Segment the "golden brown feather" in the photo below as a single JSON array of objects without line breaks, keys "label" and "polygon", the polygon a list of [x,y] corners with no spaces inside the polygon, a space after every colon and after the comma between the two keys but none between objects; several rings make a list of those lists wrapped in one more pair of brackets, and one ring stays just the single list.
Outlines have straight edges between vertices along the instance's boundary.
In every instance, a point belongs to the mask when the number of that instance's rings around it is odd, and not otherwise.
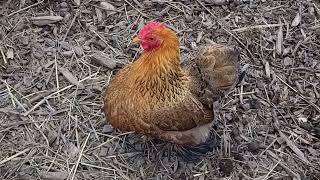
[{"label": "golden brown feather", "polygon": [[216,89],[227,90],[231,88],[235,83],[237,79],[237,64],[238,56],[233,49],[222,46],[209,46],[204,48],[200,51],[199,56],[194,62],[182,67],[179,62],[179,44],[178,39],[173,31],[165,27],[153,30],[152,35],[162,40],[160,46],[151,50],[146,50],[136,61],[119,71],[110,82],[107,88],[104,100],[105,105],[104,110],[107,121],[113,126],[123,131],[132,131],[179,144],[198,144],[203,142],[207,139],[213,121],[214,113],[205,102],[200,101],[204,91],[207,87],[212,91],[216,91]]}]

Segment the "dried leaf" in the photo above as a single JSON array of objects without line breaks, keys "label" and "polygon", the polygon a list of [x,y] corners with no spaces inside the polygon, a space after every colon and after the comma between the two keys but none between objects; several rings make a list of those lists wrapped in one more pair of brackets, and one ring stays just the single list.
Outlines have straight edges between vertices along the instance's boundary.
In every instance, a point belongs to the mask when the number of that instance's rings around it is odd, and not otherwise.
[{"label": "dried leaf", "polygon": [[64,77],[71,83],[75,85],[83,86],[82,84],[79,84],[79,82],[77,78],[67,69],[62,67],[59,67],[59,70]]},{"label": "dried leaf", "polygon": [[73,51],[63,51],[61,54],[67,57],[71,57],[73,55]]},{"label": "dried leaf", "polygon": [[205,0],[206,3],[209,3],[215,5],[226,5],[230,3],[230,0]]},{"label": "dried leaf", "polygon": [[110,69],[114,69],[115,68],[117,64],[116,61],[113,60],[109,58],[107,54],[101,52],[97,52],[95,53],[90,57],[92,57],[91,59],[98,64],[108,68]]},{"label": "dried leaf", "polygon": [[42,171],[38,173],[40,174],[38,175],[40,175],[42,179],[47,180],[63,180],[67,178],[68,177],[68,173],[64,171],[60,172],[50,172]]},{"label": "dried leaf", "polygon": [[95,8],[96,14],[98,21],[98,22],[102,22],[103,18],[102,20],[102,13],[100,9],[99,8]]},{"label": "dried leaf", "polygon": [[13,49],[11,48],[9,48],[6,55],[7,55],[7,59],[13,59],[14,57]]},{"label": "dried leaf", "polygon": [[297,12],[297,13],[291,24],[291,26],[295,27],[299,25],[301,21],[301,16],[300,12]]},{"label": "dried leaf", "polygon": [[269,79],[271,77],[270,74],[270,67],[269,62],[266,62],[265,67],[266,75]]},{"label": "dried leaf", "polygon": [[40,26],[42,26],[58,22],[62,20],[64,18],[60,16],[41,16],[39,17],[34,17],[30,19],[33,23],[34,24]]},{"label": "dried leaf", "polygon": [[282,55],[283,39],[283,28],[284,27],[280,26],[278,31],[276,45],[276,51],[278,55]]},{"label": "dried leaf", "polygon": [[295,144],[295,143],[288,139],[287,136],[280,131],[279,130],[280,137],[285,140],[286,144],[291,148],[291,150],[303,160],[304,160],[304,161],[309,163],[309,162],[305,157],[303,153]]},{"label": "dried leaf", "polygon": [[73,1],[76,6],[80,6],[80,0],[73,0]]},{"label": "dried leaf", "polygon": [[74,158],[79,154],[80,150],[80,149],[71,142],[70,142],[66,144],[65,148],[65,152],[68,156],[70,158]]},{"label": "dried leaf", "polygon": [[105,10],[112,11],[116,11],[116,8],[111,4],[107,2],[100,2],[100,7],[104,9]]}]

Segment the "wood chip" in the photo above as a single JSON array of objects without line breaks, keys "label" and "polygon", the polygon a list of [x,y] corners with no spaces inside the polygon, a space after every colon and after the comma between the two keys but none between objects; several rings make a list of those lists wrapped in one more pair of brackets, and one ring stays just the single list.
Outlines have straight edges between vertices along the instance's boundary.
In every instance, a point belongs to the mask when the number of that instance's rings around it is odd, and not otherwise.
[{"label": "wood chip", "polygon": [[265,65],[265,69],[266,75],[269,79],[271,77],[270,74],[271,74],[269,62],[266,62]]},{"label": "wood chip", "polygon": [[111,11],[116,11],[116,8],[111,4],[107,2],[103,2],[105,1],[101,2],[100,3],[100,7],[104,9],[104,10]]},{"label": "wood chip", "polygon": [[295,27],[299,25],[301,21],[301,16],[300,12],[297,12],[297,13],[291,24],[291,26]]},{"label": "wood chip", "polygon": [[97,19],[99,23],[103,21],[103,16],[101,10],[99,8],[95,8],[95,12],[96,12]]},{"label": "wood chip", "polygon": [[62,180],[67,179],[68,175],[68,173],[64,171],[60,172],[50,172],[43,171],[39,172],[39,173],[42,179],[47,180]]},{"label": "wood chip", "polygon": [[76,6],[80,6],[80,0],[73,0],[73,2]]},{"label": "wood chip", "polygon": [[13,49],[11,48],[9,48],[6,55],[7,57],[7,59],[13,59],[14,57]]},{"label": "wood chip", "polygon": [[58,22],[62,20],[64,18],[60,16],[40,16],[38,17],[33,17],[29,19],[33,22],[33,24],[40,26],[42,26]]},{"label": "wood chip", "polygon": [[61,67],[59,67],[59,70],[62,75],[71,83],[77,86],[78,85],[80,86],[78,87],[83,87],[83,84],[79,83],[81,84],[79,84],[78,78],[73,75],[68,69]]},{"label": "wood chip", "polygon": [[210,3],[211,4],[220,6],[221,5],[228,5],[230,2],[230,0],[205,0],[206,3]]},{"label": "wood chip", "polygon": [[277,33],[276,48],[276,52],[278,55],[282,55],[283,43],[283,27],[281,26],[279,26],[278,35]]},{"label": "wood chip", "polygon": [[102,52],[96,52],[90,57],[92,57],[91,59],[96,63],[103,66],[108,68],[110,69],[114,69],[116,67],[117,63],[117,62],[109,58],[108,55]]}]

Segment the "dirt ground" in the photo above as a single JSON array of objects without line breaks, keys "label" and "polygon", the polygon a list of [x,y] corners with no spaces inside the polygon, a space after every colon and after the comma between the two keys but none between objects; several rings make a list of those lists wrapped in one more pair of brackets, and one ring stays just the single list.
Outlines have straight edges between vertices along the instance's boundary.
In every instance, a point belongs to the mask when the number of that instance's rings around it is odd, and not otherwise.
[{"label": "dirt ground", "polygon": [[[142,1],[118,0],[109,1],[91,0],[12,0],[0,1],[0,164],[0,179],[199,179],[254,179],[258,180],[275,179],[316,180],[320,179],[320,9],[320,2],[316,0],[273,0],[188,0],[174,1],[146,0]],[[217,118],[214,130],[221,139],[215,151],[210,153],[199,161],[187,162],[178,157],[167,143],[155,141],[148,141],[139,135],[119,132],[106,123],[102,110],[102,97],[105,86],[110,79],[113,71],[132,61],[142,51],[136,46],[129,46],[130,41],[144,23],[154,18],[164,22],[180,36],[182,60],[192,56],[194,48],[200,45],[213,42],[236,45],[241,48],[241,68],[247,75],[238,87],[216,103],[220,107],[217,111]]]}]

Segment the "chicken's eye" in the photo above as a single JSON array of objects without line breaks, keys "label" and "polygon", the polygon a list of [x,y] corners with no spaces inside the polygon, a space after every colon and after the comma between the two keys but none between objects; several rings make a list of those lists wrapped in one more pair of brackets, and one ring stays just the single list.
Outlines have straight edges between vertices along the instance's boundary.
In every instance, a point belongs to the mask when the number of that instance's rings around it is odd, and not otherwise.
[{"label": "chicken's eye", "polygon": [[155,39],[152,37],[150,37],[150,40],[153,41]]}]

